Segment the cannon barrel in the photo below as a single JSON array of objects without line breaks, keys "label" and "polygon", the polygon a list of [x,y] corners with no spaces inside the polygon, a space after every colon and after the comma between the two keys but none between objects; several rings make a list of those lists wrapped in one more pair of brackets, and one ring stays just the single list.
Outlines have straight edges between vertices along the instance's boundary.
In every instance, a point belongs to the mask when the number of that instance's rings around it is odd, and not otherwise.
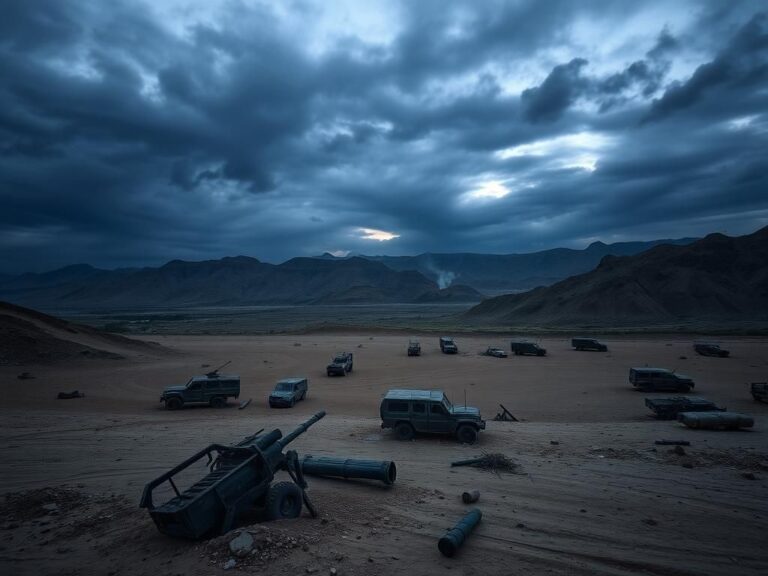
[{"label": "cannon barrel", "polygon": [[478,509],[473,509],[468,513],[447,533],[439,540],[438,547],[443,556],[452,557],[463,544],[480,521],[482,517],[482,512]]},{"label": "cannon barrel", "polygon": [[302,470],[304,474],[313,476],[336,477],[347,479],[363,479],[378,480],[387,485],[392,485],[396,479],[396,464],[391,461],[383,461],[348,459],[325,457],[315,457],[307,454],[302,461]]},{"label": "cannon barrel", "polygon": [[325,411],[320,411],[314,415],[280,440],[279,441],[279,445],[283,448],[302,434],[311,426],[325,416]]}]

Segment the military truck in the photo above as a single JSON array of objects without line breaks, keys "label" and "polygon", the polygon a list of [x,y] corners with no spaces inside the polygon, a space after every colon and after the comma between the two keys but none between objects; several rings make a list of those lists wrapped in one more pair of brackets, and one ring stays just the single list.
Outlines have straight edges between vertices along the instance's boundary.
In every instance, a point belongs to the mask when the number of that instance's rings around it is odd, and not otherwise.
[{"label": "military truck", "polygon": [[453,406],[442,390],[390,389],[380,404],[381,427],[394,429],[396,438],[400,440],[410,440],[418,433],[438,434],[455,436],[461,443],[472,444],[476,442],[479,431],[485,429],[486,424],[477,408],[466,406]]},{"label": "military truck", "polygon": [[410,340],[408,345],[407,354],[409,356],[421,356],[421,347],[419,342],[415,340]]},{"label": "military truck", "polygon": [[685,375],[677,374],[673,371],[661,368],[637,367],[629,369],[629,381],[635,389],[643,391],[649,391],[668,390],[680,392],[688,392],[696,386],[691,378]]},{"label": "military truck", "polygon": [[226,406],[228,397],[238,398],[240,393],[240,375],[224,375],[217,372],[227,364],[203,376],[194,376],[184,385],[166,387],[160,396],[160,401],[165,403],[165,408],[169,410],[176,410],[188,404],[208,404],[212,407],[220,408]]},{"label": "military truck", "polygon": [[308,389],[308,378],[287,378],[277,382],[273,390],[270,394],[268,401],[270,408],[285,407],[291,408],[298,402],[305,399]]},{"label": "military truck", "polygon": [[440,337],[439,342],[441,351],[445,354],[454,354],[458,353],[458,348],[454,341],[452,337]]},{"label": "military truck", "polygon": [[353,353],[344,352],[336,355],[327,367],[327,376],[334,376],[336,375],[345,376],[353,370]]},{"label": "military truck", "polygon": [[696,353],[703,356],[714,357],[720,357],[722,358],[729,357],[730,351],[721,348],[718,344],[706,342],[695,342],[693,346]]},{"label": "military truck", "polygon": [[579,338],[573,338],[571,343],[572,347],[578,351],[599,351],[603,352],[607,351],[607,346],[604,344],[593,338],[577,337]]},{"label": "military truck", "polygon": [[521,355],[546,356],[546,349],[542,348],[538,344],[523,340],[511,341],[511,351],[516,355]]}]

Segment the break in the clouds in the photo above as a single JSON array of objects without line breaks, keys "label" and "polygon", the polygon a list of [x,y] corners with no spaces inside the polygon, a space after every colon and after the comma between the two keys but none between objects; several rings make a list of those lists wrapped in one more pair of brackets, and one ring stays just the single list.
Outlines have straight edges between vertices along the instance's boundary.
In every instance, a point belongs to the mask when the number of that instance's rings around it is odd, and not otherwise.
[{"label": "break in the clouds", "polygon": [[269,261],[320,253],[512,252],[604,241],[699,235],[715,230],[741,234],[768,223],[768,17],[763,1],[680,1],[338,2],[265,2],[12,0],[5,3],[0,28],[0,273],[42,270],[82,260],[105,267],[157,264],[173,258],[202,259],[245,253]]}]

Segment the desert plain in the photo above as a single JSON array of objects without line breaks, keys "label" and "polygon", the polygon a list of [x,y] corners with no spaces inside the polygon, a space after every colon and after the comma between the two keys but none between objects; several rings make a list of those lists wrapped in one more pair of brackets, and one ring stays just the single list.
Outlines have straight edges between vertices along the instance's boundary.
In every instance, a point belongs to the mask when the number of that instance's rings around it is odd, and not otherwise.
[{"label": "desert plain", "polygon": [[[317,574],[566,574],[743,575],[768,573],[768,405],[752,401],[747,384],[768,379],[768,341],[763,338],[721,338],[733,357],[725,359],[695,356],[689,335],[606,337],[609,352],[574,352],[567,337],[544,337],[547,357],[492,358],[478,354],[489,345],[509,348],[509,339],[498,334],[457,337],[458,356],[440,354],[437,334],[421,334],[422,357],[406,357],[407,332],[341,331],[288,335],[230,336],[147,336],[162,345],[154,351],[114,349],[123,359],[79,359],[53,365],[0,366],[1,504],[0,573],[11,575],[199,575],[225,573],[246,573],[278,575]],[[309,494],[320,515],[259,525],[247,517],[242,522],[259,534],[259,549],[246,559],[232,557],[225,538],[206,543],[175,540],[161,534],[138,504],[144,484],[211,442],[230,444],[262,428],[288,431],[321,409],[328,415],[290,446],[300,453],[396,461],[397,481],[391,488],[372,482],[309,478]],[[432,388],[444,390],[455,404],[477,405],[488,423],[476,445],[461,445],[452,438],[423,436],[401,443],[380,427],[379,402],[389,388]],[[637,393],[627,381],[630,366],[668,367],[690,375],[697,384],[694,392],[732,410],[753,415],[754,428],[742,431],[695,431],[675,422],[655,420],[644,405],[644,397],[675,395]],[[233,399],[223,410],[205,407],[166,411],[158,400],[164,386],[179,384],[226,361],[232,362],[223,372],[241,375],[241,400],[253,399],[243,411]],[[454,559],[440,556],[436,540],[468,510],[459,496],[471,488],[481,491],[482,523]],[[265,401],[275,381],[288,376],[309,377],[309,396],[292,409],[270,409]],[[518,472],[497,474],[473,468],[450,468],[451,461],[498,451],[516,462]],[[354,352],[354,371],[346,377],[327,378],[324,365],[339,351]],[[653,442],[660,439],[688,440],[683,455]],[[502,402],[520,422],[493,422]],[[78,389],[85,398],[57,401],[57,392]],[[30,371],[34,379],[18,380],[21,371]]]}]

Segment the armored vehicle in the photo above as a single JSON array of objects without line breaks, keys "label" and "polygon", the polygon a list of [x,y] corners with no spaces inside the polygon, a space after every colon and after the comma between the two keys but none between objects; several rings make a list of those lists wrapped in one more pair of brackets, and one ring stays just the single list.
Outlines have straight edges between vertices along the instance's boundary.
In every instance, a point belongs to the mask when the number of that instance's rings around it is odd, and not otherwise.
[{"label": "armored vehicle", "polygon": [[646,391],[668,390],[682,392],[689,392],[696,385],[690,377],[665,369],[659,368],[638,367],[629,369],[629,381],[633,387],[639,390]]},{"label": "armored vehicle", "polygon": [[415,340],[410,340],[408,345],[407,354],[409,356],[420,356],[421,352],[421,347],[419,342]]},{"label": "armored vehicle", "polygon": [[696,342],[693,346],[696,353],[703,356],[718,357],[728,357],[730,353],[729,351],[721,348],[718,344],[703,342]]},{"label": "armored vehicle", "polygon": [[439,343],[441,350],[444,354],[454,354],[458,353],[458,348],[451,337],[440,337]]},{"label": "armored vehicle", "polygon": [[546,356],[546,350],[535,343],[520,340],[520,341],[511,341],[511,351],[516,355],[523,355]]},{"label": "armored vehicle", "polygon": [[750,416],[738,413],[722,411],[716,412],[682,412],[678,414],[677,420],[690,428],[698,429],[721,430],[734,430],[742,428],[751,428],[754,424],[754,419]]},{"label": "armored vehicle", "polygon": [[[303,477],[301,464],[295,451],[282,452],[286,446],[324,416],[322,410],[284,437],[278,428],[266,434],[262,430],[234,445],[213,444],[198,452],[145,486],[139,507],[147,509],[160,532],[173,537],[196,539],[215,536],[231,531],[240,516],[255,509],[261,509],[268,519],[296,518],[300,515],[303,501],[314,518],[316,512],[305,492],[307,485]],[[183,491],[178,488],[181,484],[178,477],[174,483],[174,477],[196,464],[195,469],[200,469],[200,461],[205,458],[209,473]],[[154,491],[162,485],[173,490],[171,499],[159,505],[154,502]],[[286,471],[292,481],[272,482],[279,471]]]},{"label": "armored vehicle", "polygon": [[330,376],[339,375],[344,376],[353,370],[353,353],[344,352],[336,355],[327,367],[327,375]]},{"label": "armored vehicle", "polygon": [[751,393],[753,397],[756,401],[768,402],[768,383],[762,382],[764,383],[751,383],[750,387]]},{"label": "armored vehicle", "polygon": [[682,412],[725,411],[725,408],[720,408],[714,403],[703,398],[672,397],[668,398],[645,398],[645,405],[660,419],[676,419],[678,414]]},{"label": "armored vehicle", "polygon": [[208,404],[213,407],[224,407],[229,397],[238,398],[240,393],[240,377],[236,375],[229,375],[219,374],[218,370],[227,364],[203,376],[196,376],[192,378],[184,385],[166,387],[161,395],[160,401],[165,403],[165,407],[170,410],[176,410],[187,404]]},{"label": "armored vehicle", "polygon": [[479,431],[485,429],[486,424],[477,408],[465,406],[453,406],[441,390],[415,390],[393,389],[388,391],[381,403],[380,410],[382,421],[381,428],[394,428],[395,436],[400,440],[411,440],[416,433],[429,433],[455,436],[462,443],[472,444],[476,441]]},{"label": "armored vehicle", "polygon": [[603,352],[607,351],[607,346],[604,344],[593,338],[572,338],[572,347],[579,351],[589,350],[594,351],[599,351]]},{"label": "armored vehicle", "polygon": [[283,407],[293,407],[297,402],[305,399],[308,388],[308,378],[289,378],[278,381],[270,395],[268,400],[270,408]]},{"label": "armored vehicle", "polygon": [[507,358],[508,354],[503,350],[499,348],[489,347],[483,354],[483,355],[495,357],[500,358]]}]

